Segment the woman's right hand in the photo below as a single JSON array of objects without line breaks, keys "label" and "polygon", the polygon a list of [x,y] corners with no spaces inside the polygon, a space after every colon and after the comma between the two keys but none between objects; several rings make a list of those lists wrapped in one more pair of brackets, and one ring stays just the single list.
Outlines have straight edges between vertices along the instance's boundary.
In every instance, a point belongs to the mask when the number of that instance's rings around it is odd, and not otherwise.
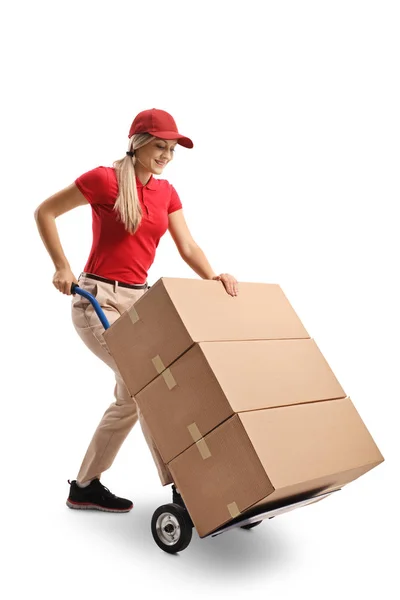
[{"label": "woman's right hand", "polygon": [[64,268],[62,269],[57,269],[53,277],[53,285],[61,292],[67,295],[71,295],[71,289],[72,283],[80,284],[72,272],[70,268]]}]

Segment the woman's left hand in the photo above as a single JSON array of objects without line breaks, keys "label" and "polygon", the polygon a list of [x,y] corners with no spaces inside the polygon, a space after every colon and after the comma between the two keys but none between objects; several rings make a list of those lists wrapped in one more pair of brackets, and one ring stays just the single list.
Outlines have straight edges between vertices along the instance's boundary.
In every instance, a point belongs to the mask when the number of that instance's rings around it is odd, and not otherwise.
[{"label": "woman's left hand", "polygon": [[214,280],[222,281],[223,284],[227,293],[235,297],[238,293],[238,282],[235,277],[229,274],[225,273],[221,274],[212,278]]}]

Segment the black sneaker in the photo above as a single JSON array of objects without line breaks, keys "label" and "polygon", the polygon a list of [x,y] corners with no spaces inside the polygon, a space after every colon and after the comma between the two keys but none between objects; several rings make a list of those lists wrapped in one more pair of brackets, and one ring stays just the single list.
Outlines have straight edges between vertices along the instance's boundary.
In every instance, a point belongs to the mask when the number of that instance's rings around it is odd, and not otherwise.
[{"label": "black sneaker", "polygon": [[66,503],[69,508],[76,509],[92,509],[110,512],[128,512],[133,508],[133,504],[130,500],[118,497],[110,492],[110,490],[101,484],[100,480],[96,478],[87,486],[82,488],[77,485],[76,480],[68,481],[70,485],[70,492]]}]

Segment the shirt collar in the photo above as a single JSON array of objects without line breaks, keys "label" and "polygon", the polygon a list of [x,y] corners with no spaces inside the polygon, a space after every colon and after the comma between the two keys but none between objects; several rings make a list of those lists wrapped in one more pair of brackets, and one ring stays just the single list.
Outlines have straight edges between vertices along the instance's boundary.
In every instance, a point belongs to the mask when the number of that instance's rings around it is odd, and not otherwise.
[{"label": "shirt collar", "polygon": [[145,186],[143,186],[143,185],[139,178],[136,175],[136,184],[138,188],[143,188],[143,187],[147,188],[151,190],[156,190],[157,188],[157,180],[155,180],[152,174],[149,180]]}]

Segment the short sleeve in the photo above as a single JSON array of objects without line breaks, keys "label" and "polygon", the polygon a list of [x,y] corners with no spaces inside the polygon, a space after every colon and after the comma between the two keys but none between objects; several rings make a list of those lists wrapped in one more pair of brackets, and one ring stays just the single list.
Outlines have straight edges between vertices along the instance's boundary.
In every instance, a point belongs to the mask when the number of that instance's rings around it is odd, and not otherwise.
[{"label": "short sleeve", "polygon": [[180,199],[178,194],[173,186],[171,184],[171,196],[168,210],[168,214],[169,214],[182,208],[182,203]]},{"label": "short sleeve", "polygon": [[74,182],[75,184],[90,204],[102,204],[107,202],[108,188],[108,175],[107,168],[103,166],[99,166],[79,176]]}]

